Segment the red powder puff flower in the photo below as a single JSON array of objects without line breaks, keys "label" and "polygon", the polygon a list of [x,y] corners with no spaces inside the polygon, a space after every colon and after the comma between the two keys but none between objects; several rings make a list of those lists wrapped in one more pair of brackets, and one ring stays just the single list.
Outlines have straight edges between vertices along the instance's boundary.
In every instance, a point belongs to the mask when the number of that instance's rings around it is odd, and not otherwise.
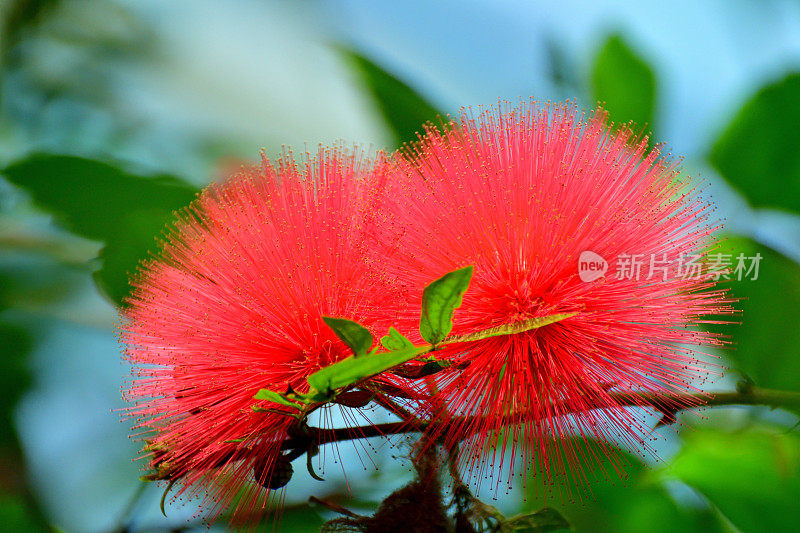
[{"label": "red powder puff flower", "polygon": [[125,393],[142,438],[146,439],[152,479],[180,481],[179,495],[202,496],[215,514],[235,502],[237,515],[246,517],[265,505],[270,490],[283,486],[291,473],[289,459],[281,450],[295,419],[280,414],[254,411],[251,407],[281,408],[252,398],[260,389],[308,391],[306,376],[352,353],[322,320],[323,315],[348,317],[382,333],[391,325],[393,317],[382,307],[395,299],[393,289],[364,257],[374,226],[372,211],[373,181],[381,178],[385,164],[382,159],[373,164],[356,155],[321,149],[319,155],[302,167],[286,156],[276,169],[265,160],[262,168],[241,172],[226,183],[208,187],[168,232],[160,257],[145,264],[134,283],[136,289],[125,310],[121,336],[136,377]]},{"label": "red powder puff flower", "polygon": [[541,105],[532,102],[515,109],[479,113],[477,120],[467,113],[443,131],[432,130],[397,162],[397,172],[386,193],[386,241],[400,248],[386,268],[408,287],[409,309],[397,327],[405,333],[416,330],[422,288],[434,278],[471,264],[475,275],[455,316],[454,336],[560,314],[568,316],[537,329],[470,342],[443,344],[435,355],[467,366],[462,370],[436,374],[430,388],[439,391],[440,402],[427,407],[441,431],[438,435],[450,448],[471,435],[460,447],[460,460],[479,481],[487,474],[487,464],[508,466],[508,484],[520,459],[526,469],[543,468],[547,481],[559,471],[579,469],[582,452],[559,439],[572,436],[618,441],[639,447],[651,428],[644,425],[641,414],[624,407],[619,393],[697,394],[656,406],[667,414],[702,402],[702,385],[709,371],[691,347],[722,344],[720,339],[695,327],[731,310],[728,302],[707,271],[697,272],[707,246],[713,241],[709,224],[710,205],[695,193],[696,184],[679,173],[675,164],[660,158],[657,149],[648,152],[646,140],[635,140],[627,128],[612,134],[601,112],[585,119],[571,104]]}]

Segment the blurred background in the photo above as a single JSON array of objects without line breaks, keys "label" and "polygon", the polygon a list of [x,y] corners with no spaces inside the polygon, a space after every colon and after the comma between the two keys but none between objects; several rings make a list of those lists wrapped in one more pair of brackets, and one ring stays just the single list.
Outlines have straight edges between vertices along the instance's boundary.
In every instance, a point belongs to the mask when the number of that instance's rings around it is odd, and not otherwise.
[{"label": "blurred background", "polygon": [[[413,138],[423,122],[466,106],[494,105],[499,99],[574,100],[587,110],[604,101],[613,121],[642,123],[670,153],[685,157],[684,171],[703,177],[734,249],[763,255],[758,280],[728,281],[743,310],[742,326],[726,328],[736,346],[719,354],[731,370],[710,387],[731,391],[741,379],[771,388],[800,391],[800,3],[793,0],[710,0],[703,2],[464,0],[391,2],[343,0],[258,1],[254,0],[0,0],[0,445],[0,530],[89,532],[202,530],[195,503],[168,502],[165,518],[158,509],[163,487],[142,485],[137,443],[128,438],[129,424],[120,421],[120,386],[130,376],[115,337],[116,306],[127,292],[127,279],[173,211],[189,202],[198,189],[264,152],[274,158],[286,144],[299,149],[339,141],[390,150]],[[660,459],[631,456],[628,482],[597,481],[584,503],[554,502],[578,531],[800,531],[800,437],[796,413],[756,406],[721,408],[683,416],[681,425],[658,428],[651,437]],[[410,475],[408,466],[392,460],[399,451],[375,443],[356,450],[341,446],[352,494],[348,496],[340,465],[327,461],[324,484],[299,471],[288,487],[283,531],[316,531],[331,512],[306,504],[310,493],[368,512]],[[480,495],[508,514],[542,508],[531,484],[508,493]]]}]

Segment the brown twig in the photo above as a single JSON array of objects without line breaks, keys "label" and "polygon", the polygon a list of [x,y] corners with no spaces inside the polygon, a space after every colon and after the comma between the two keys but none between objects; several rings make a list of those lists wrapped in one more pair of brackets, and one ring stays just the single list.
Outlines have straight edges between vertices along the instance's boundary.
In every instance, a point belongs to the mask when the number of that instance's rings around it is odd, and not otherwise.
[{"label": "brown twig", "polygon": [[[693,393],[679,394],[616,392],[607,393],[607,403],[584,404],[586,408],[591,410],[615,407],[653,407],[657,409],[683,410],[696,408],[741,405],[763,405],[779,408],[800,409],[800,393],[758,388],[752,388],[748,390],[713,394]],[[308,438],[320,444],[383,436],[420,432],[435,429],[438,434],[444,434],[452,427],[483,427],[478,423],[478,417],[456,417],[448,421],[428,421],[412,420],[346,428],[323,429],[319,428],[310,428]],[[533,420],[535,416],[530,413],[518,413],[504,417],[497,425],[517,424]],[[304,444],[295,439],[289,439],[284,444],[284,449],[296,448]],[[565,404],[560,412],[567,413],[571,404]],[[464,434],[463,439],[472,435]]]},{"label": "brown twig", "polygon": [[309,502],[318,504],[323,506],[339,514],[353,518],[360,519],[365,518],[361,515],[359,515],[334,502],[329,501],[318,498],[313,495],[309,497]]}]

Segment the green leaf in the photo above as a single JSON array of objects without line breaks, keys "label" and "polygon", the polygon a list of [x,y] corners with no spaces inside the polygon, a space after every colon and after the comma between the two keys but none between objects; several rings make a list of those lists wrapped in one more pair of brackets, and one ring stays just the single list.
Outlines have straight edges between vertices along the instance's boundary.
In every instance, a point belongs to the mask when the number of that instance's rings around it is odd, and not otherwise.
[{"label": "green leaf", "polygon": [[328,317],[323,317],[324,322],[334,331],[339,338],[349,346],[356,356],[361,356],[365,355],[374,342],[374,338],[369,330],[356,322],[347,319]]},{"label": "green leaf", "polygon": [[795,531],[800,523],[800,507],[797,500],[800,495],[800,434],[782,429],[755,428],[747,431],[730,433],[712,429],[696,429],[685,433],[685,444],[670,464],[658,473],[661,478],[682,481],[702,493],[741,531]]},{"label": "green leaf", "polygon": [[446,115],[439,111],[411,87],[369,59],[354,51],[341,48],[341,53],[360,75],[364,83],[371,94],[388,126],[394,135],[397,147],[403,143],[418,140],[417,133],[422,131],[424,124]]},{"label": "green leaf", "polygon": [[578,312],[571,312],[537,317],[515,323],[503,325],[469,334],[447,337],[441,344],[465,342],[472,342],[498,336],[518,334],[535,329],[567,319],[578,314]]},{"label": "green leaf", "polygon": [[305,504],[300,504],[285,509],[281,509],[277,514],[281,517],[277,529],[274,524],[265,524],[264,531],[278,530],[283,532],[300,533],[319,533],[325,521],[316,510]]},{"label": "green leaf", "polygon": [[734,367],[753,379],[756,386],[800,391],[800,304],[800,265],[772,250],[751,240],[742,238],[731,238],[725,242],[719,252],[729,257],[734,268],[740,255],[744,258],[746,267],[752,263],[751,259],[760,255],[758,278],[753,280],[743,274],[741,282],[735,278],[722,284],[731,288],[731,296],[740,299],[733,306],[742,311],[741,316],[723,317],[725,320],[742,323],[713,326],[708,328],[732,337],[732,346],[724,352],[734,363]]},{"label": "green leaf", "polygon": [[13,412],[19,399],[27,389],[31,381],[28,358],[29,353],[33,345],[33,339],[27,330],[5,320],[3,313],[6,309],[9,293],[13,294],[11,282],[14,278],[0,271],[0,390],[4,391],[0,397],[0,449],[7,447],[16,448],[16,434],[14,430]]},{"label": "green leaf", "polygon": [[281,394],[275,391],[268,389],[260,389],[253,398],[259,400],[263,400],[268,401],[289,407],[296,409],[301,409],[301,407],[295,403],[287,399]]},{"label": "green leaf", "polygon": [[390,351],[398,351],[413,346],[413,343],[394,328],[390,326],[388,335],[381,338],[381,343],[384,348]]},{"label": "green leaf", "polygon": [[412,346],[399,351],[380,353],[375,353],[360,357],[352,356],[321,369],[307,378],[309,385],[315,390],[325,392],[351,385],[408,361],[427,351],[428,347],[416,347]]},{"label": "green leaf", "polygon": [[647,126],[652,130],[655,106],[656,81],[653,71],[646,61],[641,57],[617,34],[609,37],[597,55],[591,75],[592,94],[596,101],[604,102],[605,109],[609,112],[612,121],[616,123],[625,123],[631,121],[643,128]]},{"label": "green leaf", "polygon": [[2,531],[11,532],[40,532],[53,531],[54,529],[48,528],[41,517],[36,516],[34,512],[26,501],[25,496],[8,492],[4,489],[0,489],[0,522]]},{"label": "green leaf", "polygon": [[797,148],[800,144],[800,73],[792,73],[780,81],[763,88],[744,105],[714,145],[710,155],[710,161],[727,181],[741,192],[756,207],[776,207],[800,213],[800,152]]},{"label": "green leaf", "polygon": [[16,439],[14,428],[13,413],[17,402],[28,387],[31,381],[28,368],[27,356],[32,344],[30,336],[27,331],[14,325],[6,323],[0,320],[0,387],[4,393],[0,397],[0,446],[13,446]]},{"label": "green leaf", "polygon": [[425,341],[435,346],[445,339],[451,331],[453,326],[452,319],[454,310],[461,305],[463,295],[468,287],[473,271],[473,267],[469,266],[449,273],[428,285],[423,292],[422,310],[420,324],[420,332]]},{"label": "green leaf", "polygon": [[147,257],[148,251],[156,248],[156,237],[173,217],[173,212],[187,205],[195,198],[197,190],[176,178],[164,175],[148,177],[129,173],[111,164],[73,156],[34,154],[3,169],[3,174],[10,182],[27,190],[38,205],[54,214],[57,221],[67,229],[84,237],[105,242],[107,246],[101,251],[102,267],[94,274],[98,285],[118,305],[130,292],[128,276],[136,270],[140,261]]},{"label": "green leaf", "polygon": [[160,235],[168,221],[173,217],[170,211],[156,209],[142,209],[129,213],[121,214],[118,228],[109,230],[105,245],[100,251],[101,267],[93,273],[93,279],[103,293],[115,303],[125,305],[124,300],[131,292],[130,277],[135,272],[141,261],[148,258],[152,252],[159,248],[155,237]]},{"label": "green leaf", "polygon": [[408,365],[397,368],[393,370],[393,373],[407,379],[420,379],[437,373],[451,366],[450,362],[444,361],[428,361],[421,365]]},{"label": "green leaf", "polygon": [[[682,508],[671,497],[663,484],[650,479],[650,472],[640,459],[606,442],[576,438],[557,441],[548,444],[549,472],[538,471],[535,477],[529,477],[525,489],[526,501],[524,510],[537,510],[546,505],[555,505],[576,532],[609,533],[671,533],[675,531],[712,533],[725,531],[710,509]],[[542,455],[536,460],[543,466]],[[560,453],[571,453],[567,457]]]}]

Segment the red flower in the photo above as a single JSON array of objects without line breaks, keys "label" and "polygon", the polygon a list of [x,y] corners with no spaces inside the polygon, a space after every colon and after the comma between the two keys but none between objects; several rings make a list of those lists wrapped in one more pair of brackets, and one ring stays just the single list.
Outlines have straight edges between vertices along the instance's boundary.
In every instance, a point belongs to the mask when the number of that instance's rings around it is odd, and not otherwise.
[{"label": "red flower", "polygon": [[375,180],[382,178],[385,162],[373,164],[353,154],[321,149],[318,157],[301,168],[288,156],[275,168],[265,160],[261,168],[243,172],[223,184],[208,187],[169,232],[160,257],[145,264],[135,283],[136,289],[124,314],[121,337],[136,375],[126,394],[141,437],[147,439],[152,478],[181,481],[178,494],[201,495],[217,514],[236,499],[237,514],[245,516],[266,504],[269,490],[285,484],[290,466],[281,449],[294,418],[272,413],[254,412],[251,406],[280,407],[252,399],[259,389],[308,391],[306,376],[352,353],[321,320],[323,315],[347,317],[383,333],[394,319],[382,306],[394,300],[395,289],[364,256],[374,228],[372,201]]},{"label": "red flower", "polygon": [[[641,438],[651,430],[636,413],[622,406],[617,392],[700,393],[709,371],[691,347],[722,344],[720,338],[695,327],[714,315],[730,313],[729,302],[707,274],[687,275],[688,262],[698,259],[711,242],[710,204],[695,193],[696,184],[678,172],[675,163],[659,158],[658,149],[648,152],[646,140],[635,141],[627,128],[612,134],[601,112],[586,119],[571,105],[540,105],[532,102],[515,109],[481,113],[474,120],[469,113],[442,132],[431,128],[420,144],[407,151],[386,194],[387,233],[383,240],[400,249],[386,267],[409,289],[409,306],[397,329],[407,333],[417,329],[422,288],[433,279],[463,266],[474,265],[474,277],[455,316],[454,336],[556,314],[576,314],[538,329],[471,342],[443,345],[435,354],[468,367],[434,376],[441,403],[426,407],[441,427],[439,436],[450,446],[471,435],[461,446],[461,459],[479,479],[485,474],[486,461],[507,466],[508,480],[495,479],[493,483],[510,482],[519,459],[527,469],[539,462],[548,480],[556,471],[578,467],[580,450],[562,447],[557,438],[575,435],[590,438],[619,440],[641,447]],[[525,417],[539,422],[513,425],[501,432],[503,425]],[[666,412],[689,405],[677,400],[661,407]],[[641,264],[638,274],[626,266],[628,262]]]}]

